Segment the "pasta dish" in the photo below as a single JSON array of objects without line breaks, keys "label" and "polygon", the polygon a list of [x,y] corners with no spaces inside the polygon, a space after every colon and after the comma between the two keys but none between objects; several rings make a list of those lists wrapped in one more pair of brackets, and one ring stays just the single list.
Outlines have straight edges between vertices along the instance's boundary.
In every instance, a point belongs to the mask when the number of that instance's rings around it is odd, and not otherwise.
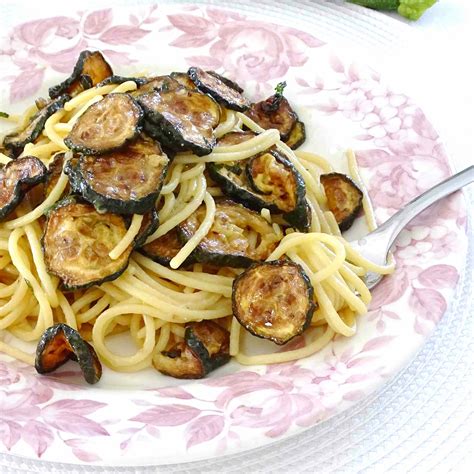
[{"label": "pasta dish", "polygon": [[[323,348],[337,333],[347,337],[355,334],[357,317],[366,313],[371,296],[363,280],[368,270],[388,274],[394,267],[377,267],[356,253],[342,235],[363,209],[370,230],[376,227],[352,151],[347,152],[351,177],[335,171],[330,162],[312,152],[299,150],[308,131],[284,95],[284,82],[278,85],[273,95],[259,102],[251,102],[238,84],[215,72],[192,67],[185,73],[173,72],[168,75],[127,77],[117,76],[100,52],[83,51],[70,77],[49,90],[49,99],[39,99],[21,116],[7,116],[17,127],[2,139],[0,176],[0,352],[30,364],[41,373],[51,372],[68,360],[78,361],[88,383],[100,380],[102,363],[116,371],[129,372],[152,366],[164,374],[180,378],[201,378],[233,357],[241,364],[268,364],[303,358]],[[278,350],[262,355],[246,354],[242,340],[244,333],[272,341]],[[106,340],[118,333],[128,333],[136,345],[136,352],[128,356],[111,350]],[[302,338],[297,348],[285,349],[285,344],[297,337]],[[36,354],[28,352],[23,342],[36,344]]]}]

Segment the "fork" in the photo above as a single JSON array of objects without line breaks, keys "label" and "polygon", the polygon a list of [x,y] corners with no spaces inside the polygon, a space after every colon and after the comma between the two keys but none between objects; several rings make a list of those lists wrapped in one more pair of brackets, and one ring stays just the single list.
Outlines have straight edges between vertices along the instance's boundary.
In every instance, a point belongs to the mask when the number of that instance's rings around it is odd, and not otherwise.
[{"label": "fork", "polygon": [[[378,265],[386,265],[389,252],[399,234],[408,223],[428,207],[437,201],[447,196],[474,181],[474,166],[471,166],[441,182],[420,195],[413,200],[401,209],[375,230],[359,240],[350,242],[351,247],[368,260]],[[382,280],[383,276],[374,272],[367,272],[365,279],[366,284],[369,289],[374,287]]]}]

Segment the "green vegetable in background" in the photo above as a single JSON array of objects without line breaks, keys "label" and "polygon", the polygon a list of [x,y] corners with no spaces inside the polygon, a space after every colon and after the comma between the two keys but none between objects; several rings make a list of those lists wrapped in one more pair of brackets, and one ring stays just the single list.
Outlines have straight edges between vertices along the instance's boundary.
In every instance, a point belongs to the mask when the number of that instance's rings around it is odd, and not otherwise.
[{"label": "green vegetable in background", "polygon": [[411,20],[418,20],[426,10],[436,3],[437,0],[401,0],[398,9],[398,13],[403,16]]},{"label": "green vegetable in background", "polygon": [[437,0],[349,0],[353,3],[370,8],[381,10],[397,10],[399,14],[411,20],[418,20],[426,10],[435,4]]},{"label": "green vegetable in background", "polygon": [[9,114],[5,112],[0,111],[0,118],[4,118],[8,119],[9,118]]},{"label": "green vegetable in background", "polygon": [[353,3],[370,8],[380,10],[397,10],[401,0],[349,0]]}]

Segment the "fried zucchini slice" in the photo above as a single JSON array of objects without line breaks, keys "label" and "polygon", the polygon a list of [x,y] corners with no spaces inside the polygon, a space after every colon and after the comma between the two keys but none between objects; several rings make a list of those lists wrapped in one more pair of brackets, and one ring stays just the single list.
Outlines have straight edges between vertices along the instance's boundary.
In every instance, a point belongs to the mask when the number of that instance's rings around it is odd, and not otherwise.
[{"label": "fried zucchini slice", "polygon": [[[265,207],[273,213],[280,214],[294,227],[305,232],[309,230],[311,212],[308,213],[307,204],[305,197],[306,191],[303,178],[288,160],[275,150],[271,149],[248,159],[224,164],[208,163],[206,167],[210,177],[221,189],[224,194],[241,203],[245,206],[256,211],[261,211]],[[237,135],[233,135],[227,140],[237,140],[241,138]]]},{"label": "fried zucchini slice", "polygon": [[52,101],[40,109],[37,113],[33,115],[28,124],[23,130],[18,130],[5,136],[3,140],[3,146],[13,154],[13,156],[18,156],[22,151],[25,145],[28,143],[34,142],[39,136],[43,130],[47,119],[59,110],[63,108],[64,104],[71,98],[67,95],[63,95]]},{"label": "fried zucchini slice", "polygon": [[66,166],[65,171],[69,178],[73,192],[81,194],[83,198],[95,206],[100,213],[105,211],[123,214],[144,214],[148,212],[154,207],[167,171],[169,160],[161,149],[159,143],[142,135],[138,140],[117,151],[98,156],[82,155],[75,163],[70,161]]},{"label": "fried zucchini slice", "polygon": [[184,341],[179,341],[172,344],[164,351],[155,355],[153,359],[153,365],[159,372],[172,377],[182,379],[198,379],[202,378],[206,375],[206,371],[203,362],[190,348]]},{"label": "fried zucchini slice", "polygon": [[95,86],[109,77],[113,75],[112,69],[103,56],[99,51],[91,52],[86,50],[81,52],[71,75],[69,78],[57,85],[50,88],[49,91],[50,98],[55,98],[63,94],[67,94],[72,97],[89,88]]},{"label": "fried zucchini slice", "polygon": [[281,345],[286,343],[296,336],[301,334],[310,324],[315,307],[313,299],[313,288],[304,270],[295,262],[279,260],[276,261],[254,264],[237,277],[233,282],[232,300],[233,314],[245,329],[256,336],[270,340],[277,344]]},{"label": "fried zucchini slice", "polygon": [[151,211],[147,212],[144,216],[142,222],[139,232],[134,240],[134,248],[137,248],[143,246],[148,237],[156,231],[159,225],[159,216],[157,211],[154,206]]},{"label": "fried zucchini slice", "polygon": [[[48,171],[44,188],[44,194],[46,198],[51,192],[56,185],[59,179],[63,169],[64,165],[65,153],[63,152],[55,154],[53,159],[48,166]],[[64,196],[70,193],[70,188],[69,183],[63,193],[63,197]]]},{"label": "fried zucchini slice", "polygon": [[285,142],[292,150],[295,150],[304,143],[306,139],[306,135],[305,126],[303,122],[299,120],[297,120],[292,129],[288,137]]},{"label": "fried zucchini slice", "polygon": [[74,151],[92,155],[102,154],[116,150],[120,148],[137,137],[142,130],[143,111],[131,95],[122,93],[113,93],[107,95],[104,99],[91,105],[76,122],[71,131],[64,141],[67,146]]},{"label": "fried zucchini slice", "polygon": [[290,162],[275,150],[265,152],[261,153],[249,159],[246,168],[247,176],[250,184],[255,191],[265,195],[265,198],[271,205],[270,211],[287,213],[293,211],[305,194],[305,187],[303,179],[299,173]]},{"label": "fried zucchini slice", "polygon": [[[271,225],[259,214],[250,210],[239,204],[229,200],[216,201],[216,210],[213,224],[210,230],[193,252],[192,255],[198,262],[207,263],[218,266],[225,266],[241,268],[246,267],[257,261],[265,261],[277,245],[279,238],[275,233]],[[180,239],[184,242],[188,241],[198,229],[205,215],[205,206],[200,206],[194,213],[179,225],[178,231]]]},{"label": "fried zucchini slice", "polygon": [[280,133],[281,140],[286,141],[289,137],[292,130],[298,120],[298,116],[291,106],[288,101],[283,95],[283,90],[287,83],[279,83],[276,88],[276,93],[263,101],[252,104],[245,114],[264,129],[277,129]]},{"label": "fried zucchini slice", "polygon": [[175,151],[191,151],[200,156],[211,153],[216,141],[212,130],[218,125],[220,116],[220,107],[212,98],[204,94],[192,91],[181,85],[175,89],[171,90],[162,89],[139,96],[138,101],[143,108],[146,116],[145,129],[150,136],[158,140],[165,146]]},{"label": "fried zucchini slice", "polygon": [[229,132],[223,136],[218,139],[218,146],[229,146],[239,144],[257,136],[255,132],[247,130],[249,131],[241,131]]},{"label": "fried zucchini slice", "polygon": [[12,212],[21,201],[25,193],[34,186],[42,182],[46,181],[47,174],[47,170],[45,166],[38,158],[31,156],[27,156],[10,161],[0,169],[0,219],[4,218],[11,212]]},{"label": "fried zucchini slice", "polygon": [[228,162],[224,164],[216,163],[206,163],[206,169],[210,178],[217,184],[225,195],[252,210],[258,211],[269,206],[269,201],[266,200],[266,196],[255,191],[249,184],[246,171],[246,165],[247,159],[234,162]]},{"label": "fried zucchini slice", "polygon": [[187,73],[183,72],[171,72],[170,77],[189,90],[196,91],[197,89],[196,85],[195,84],[191,79]]},{"label": "fried zucchini slice", "polygon": [[136,98],[146,94],[146,93],[163,90],[173,90],[180,86],[180,83],[174,79],[169,75],[163,75],[161,76],[157,76],[150,78],[146,78],[146,81],[142,84],[140,84],[137,90],[130,93]]},{"label": "fried zucchini slice", "polygon": [[98,357],[93,347],[86,341],[81,336],[78,331],[63,323],[58,323],[48,328],[41,337],[36,350],[35,365],[36,371],[40,374],[46,374],[54,371],[69,360],[77,361],[87,383],[94,384],[100,380],[102,373],[102,367]]},{"label": "fried zucchini slice", "polygon": [[132,81],[136,83],[137,87],[139,87],[147,83],[149,79],[145,77],[133,77],[114,75],[112,75],[101,81],[97,86],[99,87],[112,84],[116,84],[119,85],[126,82]]},{"label": "fried zucchini slice", "polygon": [[99,214],[92,205],[78,202],[75,197],[68,197],[58,203],[48,214],[42,240],[43,250],[46,266],[49,272],[59,277],[65,289],[70,290],[85,288],[118,278],[126,268],[132,249],[131,245],[116,261],[110,258],[109,253],[126,234],[127,228],[124,219],[119,215],[108,213]]},{"label": "fried zucchini slice", "polygon": [[312,216],[311,209],[305,197],[298,202],[298,204],[294,210],[283,215],[284,219],[292,226],[296,229],[302,232],[309,232],[312,220]]},{"label": "fried zucchini slice", "polygon": [[320,176],[320,181],[324,188],[327,199],[327,203],[329,210],[333,213],[341,231],[349,229],[360,211],[362,207],[363,193],[353,180],[346,175],[339,173],[329,173]]},{"label": "fried zucchini slice", "polygon": [[172,341],[167,349],[156,355],[153,359],[154,367],[162,373],[176,378],[185,379],[196,379],[203,378],[212,371],[225,364],[230,360],[229,348],[229,343],[230,336],[228,331],[212,321],[204,321],[200,322],[186,323],[185,340]]},{"label": "fried zucchini slice", "polygon": [[[138,249],[138,251],[152,260],[165,266],[169,266],[170,262],[177,254],[182,249],[183,245],[178,237],[178,233],[176,228],[172,228],[169,232],[145,245]],[[193,263],[194,261],[190,255],[181,266],[185,266]]]},{"label": "fried zucchini slice", "polygon": [[224,76],[221,75],[215,71],[211,70],[208,70],[207,73],[213,76],[221,81],[226,85],[231,88],[240,93],[244,93],[244,90],[240,85]]},{"label": "fried zucchini slice", "polygon": [[227,84],[214,74],[211,74],[197,67],[191,67],[188,71],[189,76],[198,89],[214,98],[219,103],[232,110],[243,112],[250,107],[250,101],[242,95],[242,93]]},{"label": "fried zucchini slice", "polygon": [[198,322],[187,323],[185,333],[185,342],[194,354],[202,361],[204,368],[206,374],[227,363],[230,359],[229,347],[230,343],[230,336],[229,332],[214,321],[202,321]]}]

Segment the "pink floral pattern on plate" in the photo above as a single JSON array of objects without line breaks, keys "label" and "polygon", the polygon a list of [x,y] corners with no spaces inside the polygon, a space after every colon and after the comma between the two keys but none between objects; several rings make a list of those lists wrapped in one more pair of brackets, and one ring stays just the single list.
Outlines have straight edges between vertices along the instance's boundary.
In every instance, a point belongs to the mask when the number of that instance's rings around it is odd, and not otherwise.
[{"label": "pink floral pattern on plate", "polygon": [[[368,315],[360,319],[358,333],[351,339],[337,337],[321,353],[297,362],[265,367],[240,367],[230,374],[216,373],[212,378],[199,382],[163,387],[168,382],[157,378],[157,389],[117,390],[105,387],[85,387],[69,366],[53,377],[38,377],[32,368],[6,360],[0,361],[0,449],[19,455],[66,462],[103,462],[109,464],[158,464],[209,457],[237,450],[249,449],[309,427],[353,405],[371,393],[401,368],[431,333],[445,311],[458,280],[466,250],[466,211],[460,195],[454,195],[423,214],[404,231],[396,247],[397,271],[376,287]],[[337,144],[340,127],[348,130],[378,218],[383,220],[428,187],[449,174],[449,164],[436,133],[422,111],[408,97],[387,87],[376,72],[335,54],[327,44],[308,33],[222,9],[191,6],[163,6],[147,8],[108,9],[29,21],[11,29],[0,49],[1,70],[10,73],[0,79],[13,105],[24,106],[70,71],[81,49],[101,49],[119,72],[133,64],[154,63],[149,44],[169,45],[159,53],[170,61],[220,70],[262,96],[278,81],[286,78],[292,101],[315,112],[307,130],[329,124]],[[306,147],[320,152],[318,141],[311,134]],[[404,353],[398,350],[403,340]]]}]

